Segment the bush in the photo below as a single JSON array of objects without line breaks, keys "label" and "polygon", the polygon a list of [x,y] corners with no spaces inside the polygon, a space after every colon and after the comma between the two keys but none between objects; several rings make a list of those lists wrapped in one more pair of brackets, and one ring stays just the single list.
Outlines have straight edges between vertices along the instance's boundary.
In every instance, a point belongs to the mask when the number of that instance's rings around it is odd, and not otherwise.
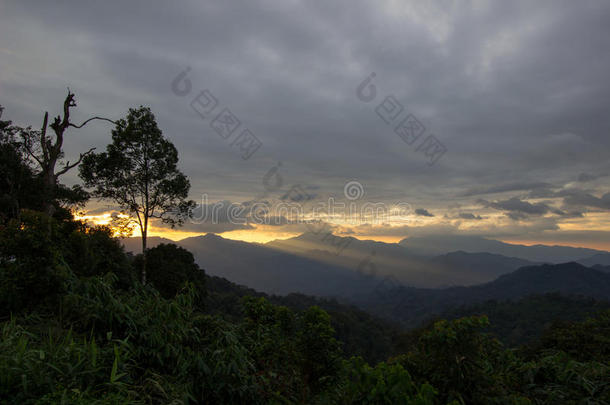
[{"label": "bush", "polygon": [[133,402],[124,370],[129,359],[124,342],[113,341],[105,345],[98,345],[95,338],[77,337],[70,331],[51,329],[44,335],[36,334],[26,330],[14,321],[3,323],[0,333],[0,398],[4,398],[3,404],[22,404],[35,402],[39,404],[62,403],[93,403],[97,399],[99,403]]},{"label": "bush", "polygon": [[344,376],[332,394],[324,398],[321,402],[337,404],[360,404],[364,405],[399,404],[430,405],[436,404],[435,398],[437,393],[435,389],[428,384],[416,385],[411,378],[410,374],[399,364],[389,364],[382,362],[371,368],[361,357],[353,357],[349,361],[345,361],[343,366]]},{"label": "bush", "polygon": [[[187,282],[193,283],[197,293],[197,305],[202,306],[205,298],[205,272],[198,267],[191,252],[183,248],[173,244],[161,244],[153,248],[147,250],[146,254],[147,262],[147,279],[160,293],[165,298],[173,298]],[[142,255],[138,255],[134,261],[134,266],[138,274],[141,274],[142,262]]]},{"label": "bush", "polygon": [[610,309],[599,313],[596,317],[590,318],[582,322],[557,322],[545,332],[537,348],[538,351],[549,350],[560,350],[567,353],[573,358],[580,361],[600,361],[610,364]]},{"label": "bush", "polygon": [[442,399],[448,401],[456,400],[460,402],[471,403],[478,403],[484,398],[489,398],[503,395],[506,391],[501,378],[496,378],[503,364],[500,359],[504,353],[501,344],[494,338],[480,331],[488,326],[488,319],[484,316],[478,316],[451,321],[443,320],[435,322],[431,328],[422,333],[414,350],[402,356],[398,357],[395,361],[411,371],[417,381],[428,382],[440,391]]},{"label": "bush", "polygon": [[517,388],[526,396],[533,399],[534,403],[547,404],[559,403],[568,405],[583,404],[601,405],[610,403],[610,365],[595,362],[581,363],[574,360],[565,353],[560,352],[545,356],[538,360],[525,363],[518,368],[517,375],[521,377]]},{"label": "bush", "polygon": [[130,357],[131,379],[140,386],[144,397],[163,403],[188,398],[204,403],[243,403],[257,397],[253,365],[248,352],[243,345],[236,329],[217,318],[196,313],[194,304],[196,297],[194,286],[189,284],[173,299],[165,300],[154,288],[137,284],[130,292],[122,292],[112,288],[117,278],[110,274],[104,277],[95,277],[85,280],[76,280],[63,300],[64,316],[78,331],[92,330],[99,341],[108,336],[127,341]]},{"label": "bush", "polygon": [[114,273],[118,278],[120,287],[126,289],[134,284],[134,273],[119,241],[112,238],[110,229],[103,227],[89,227],[80,222],[69,220],[59,221],[40,212],[26,210],[22,210],[21,215],[8,221],[6,225],[0,227],[0,302],[4,316],[11,312],[25,311],[44,306],[46,310],[56,311],[59,296],[65,293],[65,281],[74,275],[84,277]]},{"label": "bush", "polygon": [[48,308],[54,308],[60,295],[64,290],[65,281],[69,275],[70,271],[64,260],[57,242],[61,239],[62,225],[54,219],[35,211],[24,210],[19,218],[13,218],[4,226],[0,227],[0,310],[5,317],[10,313],[31,310],[41,306]]},{"label": "bush", "polygon": [[521,351],[507,350],[495,339],[482,331],[488,328],[487,317],[471,317],[451,321],[441,320],[410,334],[405,342],[409,352],[371,367],[359,356],[344,361],[328,313],[316,306],[302,305],[298,311],[271,304],[266,298],[246,296],[236,306],[230,298],[230,322],[203,312],[204,275],[189,252],[172,244],[149,249],[150,285],[139,284],[121,247],[106,228],[91,228],[71,220],[60,221],[32,211],[23,211],[20,217],[9,220],[0,230],[0,299],[5,316],[12,312],[11,320],[0,323],[0,403],[15,404],[215,403],[232,404],[306,403],[323,404],[452,404],[605,404],[610,402],[608,339],[610,311],[584,322],[557,324],[547,332],[540,344]]},{"label": "bush", "polygon": [[84,277],[103,275],[110,272],[116,275],[118,279],[118,288],[128,289],[134,285],[136,279],[134,270],[125,253],[123,247],[118,239],[112,237],[112,230],[104,226],[89,227],[79,222],[73,222],[71,232],[66,232],[66,237],[62,251],[66,262],[77,276]]}]

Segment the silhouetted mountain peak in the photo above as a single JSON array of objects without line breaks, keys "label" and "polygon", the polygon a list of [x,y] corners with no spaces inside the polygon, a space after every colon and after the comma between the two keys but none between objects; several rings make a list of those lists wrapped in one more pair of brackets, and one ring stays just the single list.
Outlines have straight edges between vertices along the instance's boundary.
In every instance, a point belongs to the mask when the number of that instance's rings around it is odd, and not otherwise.
[{"label": "silhouetted mountain peak", "polygon": [[[496,240],[476,236],[464,235],[429,235],[405,238],[398,243],[415,253],[431,256],[440,255],[455,251],[462,251],[470,253],[484,252],[538,262],[562,263],[572,261],[582,261],[578,259],[599,254],[607,254],[610,265],[610,253],[593,249],[555,245],[551,246],[538,244],[532,246],[507,243]],[[597,263],[583,263],[586,264],[605,264],[602,262]]]},{"label": "silhouetted mountain peak", "polygon": [[217,234],[213,233],[206,233],[205,235],[199,236],[196,238],[200,238],[203,240],[222,240],[226,239]]},{"label": "silhouetted mountain peak", "polygon": [[610,253],[600,253],[578,260],[579,263],[589,267],[591,267],[595,265],[610,266]]},{"label": "silhouetted mountain peak", "polygon": [[504,277],[508,278],[523,274],[539,273],[552,272],[558,274],[574,274],[579,271],[582,272],[596,271],[577,262],[572,261],[564,263],[556,264],[552,264],[544,263],[546,264],[537,265],[525,266],[518,269],[515,272],[501,276],[500,278]]},{"label": "silhouetted mountain peak", "polygon": [[559,264],[548,264],[525,266],[511,273],[500,276],[496,280],[483,284],[467,287],[453,287],[442,289],[396,288],[382,295],[366,297],[358,302],[362,307],[367,308],[381,316],[388,317],[414,326],[427,317],[445,310],[488,300],[515,300],[535,294],[557,293],[565,295],[582,296],[605,300],[610,299],[610,274],[596,269],[589,268],[575,262],[567,262]]}]

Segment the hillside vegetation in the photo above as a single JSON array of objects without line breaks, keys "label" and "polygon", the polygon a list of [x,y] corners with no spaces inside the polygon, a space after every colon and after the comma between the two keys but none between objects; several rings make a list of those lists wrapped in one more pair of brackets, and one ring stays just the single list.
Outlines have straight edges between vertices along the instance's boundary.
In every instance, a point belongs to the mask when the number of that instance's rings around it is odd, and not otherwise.
[{"label": "hillside vegetation", "polygon": [[[89,228],[70,220],[59,221],[33,211],[23,211],[19,219],[10,219],[2,229],[2,255],[1,280],[3,303],[0,361],[0,395],[4,404],[43,403],[340,403],[401,403],[442,404],[454,401],[469,403],[551,403],[561,397],[563,403],[579,403],[586,397],[590,403],[606,403],[610,398],[607,382],[610,377],[608,330],[610,326],[610,310],[584,323],[565,323],[552,328],[527,354],[507,349],[496,339],[482,331],[489,327],[485,316],[438,321],[424,329],[412,333],[401,354],[371,366],[359,357],[346,358],[327,312],[317,306],[295,311],[261,297],[245,295],[239,302],[240,311],[229,320],[223,316],[220,288],[207,298],[201,270],[194,271],[192,256],[185,251],[180,255],[151,251],[149,285],[141,285],[136,276],[137,260],[130,261],[106,229]],[[110,262],[107,257],[123,259]]]}]

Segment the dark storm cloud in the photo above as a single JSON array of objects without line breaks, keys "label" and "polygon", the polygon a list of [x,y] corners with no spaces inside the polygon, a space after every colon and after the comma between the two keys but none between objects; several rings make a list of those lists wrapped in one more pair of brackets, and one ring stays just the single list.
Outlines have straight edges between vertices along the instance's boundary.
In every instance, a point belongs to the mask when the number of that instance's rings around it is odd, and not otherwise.
[{"label": "dark storm cloud", "polygon": [[418,208],[414,211],[417,216],[434,217],[434,215],[427,210],[422,208]]},{"label": "dark storm cloud", "polygon": [[478,203],[487,208],[491,208],[502,211],[510,218],[514,220],[522,220],[527,219],[530,215],[535,216],[541,216],[548,213],[551,213],[562,216],[566,215],[566,213],[545,203],[531,203],[527,201],[519,199],[518,197],[513,197],[509,199],[491,202],[479,198]]},{"label": "dark storm cloud", "polygon": [[[181,167],[191,179],[193,199],[206,192],[215,199],[245,201],[266,193],[277,199],[296,184],[317,188],[317,198],[342,197],[344,183],[354,179],[363,185],[368,199],[377,196],[388,202],[404,201],[436,211],[451,204],[468,205],[476,195],[510,192],[551,193],[553,184],[563,185],[586,173],[607,173],[610,169],[610,115],[606,112],[610,101],[610,23],[610,4],[606,2],[540,1],[413,2],[342,0],[334,2],[257,0],[253,1],[163,2],[3,2],[0,6],[0,103],[6,107],[4,116],[22,124],[40,125],[43,109],[55,116],[68,86],[77,93],[76,121],[94,114],[117,118],[139,103],[151,106],[163,131],[180,150]],[[188,106],[197,93],[207,89],[264,143],[261,149],[248,160],[242,160],[237,152]],[[425,157],[403,141],[377,115],[374,108],[391,94],[449,149],[433,167],[427,166]],[[109,140],[109,125],[99,123],[68,134],[65,151],[69,159],[92,146],[103,147]],[[188,65],[193,92],[181,98],[170,92],[170,82]],[[374,70],[377,98],[367,104],[356,98],[356,87]],[[515,216],[537,216],[545,207],[523,201],[519,207],[501,208]],[[264,176],[281,161],[282,184],[270,193],[265,187]],[[594,190],[584,206],[603,208],[607,206],[603,196],[608,190]],[[584,196],[565,196],[566,203],[574,205]],[[580,182],[593,180],[589,174],[579,178]],[[78,181],[74,172],[65,181]]]},{"label": "dark storm cloud", "polygon": [[[306,208],[296,203],[285,203],[281,201],[253,200],[239,203],[226,200],[222,200],[212,203],[208,202],[197,204],[190,219],[186,221],[181,230],[195,232],[207,232],[220,233],[238,230],[251,230],[260,225],[276,227],[283,227],[295,225],[301,225],[305,227],[307,222],[302,216],[309,212]],[[171,226],[158,221],[155,226],[168,228]],[[289,219],[286,215],[290,215]]]},{"label": "dark storm cloud", "polygon": [[458,217],[461,219],[474,220],[480,220],[484,219],[479,215],[476,215],[471,213],[459,213]]},{"label": "dark storm cloud", "polygon": [[[181,229],[185,231],[208,233],[206,232],[219,233],[237,230],[255,229],[248,221],[252,213],[260,214],[260,208],[265,208],[262,205],[256,209],[250,210],[242,204],[225,200],[212,203],[200,203],[195,206],[192,217],[185,222]],[[161,227],[169,228],[171,226],[158,221],[154,225]]]},{"label": "dark storm cloud", "polygon": [[558,196],[562,196],[564,204],[569,207],[577,207],[594,208],[604,210],[610,210],[610,193],[607,193],[599,197],[585,191],[584,190],[563,190],[557,193]]},{"label": "dark storm cloud", "polygon": [[[528,195],[529,198],[559,198],[562,202],[563,209],[570,211],[566,213],[556,209],[551,211],[561,215],[577,217],[583,215],[578,209],[610,210],[610,193],[606,193],[602,194],[591,189],[584,189],[573,187],[567,187],[554,190],[548,189],[538,192],[533,192]],[[486,203],[484,200],[479,200]],[[600,195],[599,197],[594,194]]]},{"label": "dark storm cloud", "polygon": [[604,173],[605,174],[597,174],[581,173],[578,177],[578,181],[581,182],[588,182],[596,180],[600,178],[607,177],[608,175]]},{"label": "dark storm cloud", "polygon": [[541,182],[531,182],[527,183],[513,182],[515,183],[510,183],[480,187],[475,187],[468,190],[459,195],[466,197],[479,195],[484,194],[489,194],[506,192],[513,191],[541,190],[545,190],[552,187],[549,183]]},{"label": "dark storm cloud", "polygon": [[520,200],[520,199],[516,197],[501,201],[491,202],[484,200],[478,200],[483,206],[488,207],[494,208],[500,210],[521,212],[525,214],[542,215],[546,213],[550,210],[549,206],[543,203],[539,203],[533,204],[526,201]]}]

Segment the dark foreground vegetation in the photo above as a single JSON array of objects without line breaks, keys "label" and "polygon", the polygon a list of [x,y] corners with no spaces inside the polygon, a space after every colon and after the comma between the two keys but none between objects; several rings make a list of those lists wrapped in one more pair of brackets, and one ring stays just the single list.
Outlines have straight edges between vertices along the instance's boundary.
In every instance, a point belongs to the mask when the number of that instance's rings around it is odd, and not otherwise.
[{"label": "dark foreground vegetation", "polygon": [[[222,279],[206,277],[187,250],[164,244],[135,257],[126,255],[109,228],[88,226],[73,219],[68,208],[87,199],[85,190],[42,182],[40,175],[45,171],[31,164],[14,129],[0,122],[3,190],[0,229],[0,404],[176,404],[187,403],[240,404],[601,404],[610,403],[610,310],[583,321],[556,323],[525,347],[507,348],[488,332],[488,317],[478,315],[452,320],[439,320],[423,328],[394,336],[382,332],[393,328],[359,311],[328,301],[319,302],[333,315],[299,295],[282,298],[235,292],[235,286]],[[385,352],[393,354],[384,361],[375,361]],[[146,285],[141,281],[146,268]]]}]

